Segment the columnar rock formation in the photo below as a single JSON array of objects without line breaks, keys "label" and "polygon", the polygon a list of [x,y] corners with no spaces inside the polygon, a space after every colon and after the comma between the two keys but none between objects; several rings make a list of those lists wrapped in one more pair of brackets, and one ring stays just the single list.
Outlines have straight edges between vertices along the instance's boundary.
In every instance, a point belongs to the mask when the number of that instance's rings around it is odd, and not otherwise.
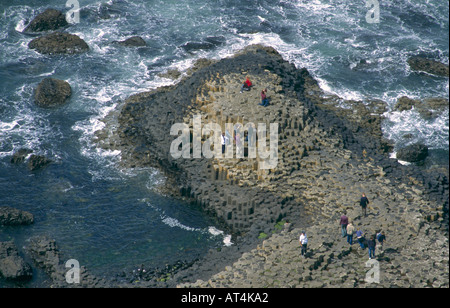
[{"label": "columnar rock formation", "polygon": [[[98,141],[103,147],[121,149],[124,166],[155,166],[167,172],[169,190],[176,194],[189,198],[217,217],[236,233],[255,237],[261,232],[271,231],[276,222],[289,219],[295,227],[292,231],[273,235],[245,254],[235,263],[206,281],[201,280],[180,285],[204,287],[271,287],[369,286],[365,280],[367,252],[360,249],[358,245],[349,246],[339,233],[339,217],[345,212],[356,226],[362,229],[367,237],[382,229],[389,239],[378,259],[385,275],[381,286],[448,286],[448,174],[422,172],[413,166],[405,167],[387,156],[393,145],[383,139],[380,125],[386,106],[381,101],[364,102],[344,101],[337,97],[326,96],[305,69],[297,69],[286,61],[273,49],[260,46],[252,46],[232,57],[203,67],[175,85],[132,96],[124,102],[116,123],[98,134]],[[194,116],[200,116],[202,124],[215,123],[225,132],[226,124],[278,123],[278,154],[276,167],[268,170],[261,168],[263,158],[235,157],[193,158],[196,136]],[[170,128],[176,123],[186,123],[190,130],[190,158],[174,158],[170,152],[171,144],[177,136],[170,135]],[[306,228],[311,240],[307,259],[300,258],[298,239],[300,228]],[[370,200],[367,217],[362,216],[358,202],[362,192],[366,193]],[[260,91],[267,88],[271,104],[266,107],[260,106]],[[240,92],[241,85],[247,75],[255,86],[249,91]],[[259,135],[258,143],[270,140]],[[353,107],[349,110],[341,108],[342,103]],[[244,142],[245,151],[248,155],[248,142]],[[202,136],[203,143],[210,136]],[[107,131],[113,126],[117,131]]]}]

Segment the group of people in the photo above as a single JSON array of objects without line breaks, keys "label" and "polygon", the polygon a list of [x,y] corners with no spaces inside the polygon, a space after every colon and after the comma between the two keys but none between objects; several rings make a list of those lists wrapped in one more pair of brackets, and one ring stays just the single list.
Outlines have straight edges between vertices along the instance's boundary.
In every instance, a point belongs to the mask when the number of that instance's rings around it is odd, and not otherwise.
[{"label": "group of people", "polygon": [[[269,100],[267,96],[267,88],[261,91],[261,103],[257,105],[260,105],[266,107],[269,105]],[[250,91],[250,90],[253,85],[248,76],[245,81],[243,83],[241,87],[240,93],[243,93],[243,91]]]},{"label": "group of people", "polygon": [[[340,217],[340,222],[342,237],[347,237],[347,241],[351,246],[353,243],[353,236],[356,235],[356,239],[362,249],[368,248],[369,259],[375,258],[375,250],[378,242],[382,248],[386,238],[384,231],[378,230],[375,234],[371,235],[367,240],[364,233],[359,227],[355,228],[345,213]],[[369,203],[367,196],[363,193],[360,201],[360,205],[362,209],[362,213],[365,218],[367,215],[367,206]]]},{"label": "group of people", "polygon": [[[359,226],[355,228],[345,213],[341,216],[340,221],[341,231],[342,237],[346,237],[349,245],[353,245],[353,238],[355,234],[356,239],[362,249],[368,248],[369,259],[375,258],[375,250],[378,242],[382,249],[384,244],[386,240],[385,232],[379,229],[375,234],[371,235],[367,240],[364,233]],[[306,235],[305,231],[302,231],[299,240],[301,248],[301,255],[304,256],[306,255],[308,239]],[[367,214],[367,206],[369,203],[367,196],[363,193],[360,201],[360,205],[362,209],[362,213],[366,218]]]}]

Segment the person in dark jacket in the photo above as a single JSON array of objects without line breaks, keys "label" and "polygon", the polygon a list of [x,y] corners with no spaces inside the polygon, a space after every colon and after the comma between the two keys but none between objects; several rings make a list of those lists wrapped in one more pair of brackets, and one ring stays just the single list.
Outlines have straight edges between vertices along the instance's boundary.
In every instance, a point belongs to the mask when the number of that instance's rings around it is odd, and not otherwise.
[{"label": "person in dark jacket", "polygon": [[345,213],[341,216],[340,221],[342,237],[346,237],[347,233],[346,229],[348,224],[348,218]]},{"label": "person in dark jacket", "polygon": [[367,206],[369,203],[369,201],[365,194],[366,193],[363,193],[361,198],[360,201],[360,205],[362,209],[362,213],[364,216],[365,218],[367,215]]},{"label": "person in dark jacket", "polygon": [[374,238],[374,236],[371,236],[369,240],[367,242],[368,249],[369,255],[369,259],[371,259],[375,257],[375,254],[376,242]]}]

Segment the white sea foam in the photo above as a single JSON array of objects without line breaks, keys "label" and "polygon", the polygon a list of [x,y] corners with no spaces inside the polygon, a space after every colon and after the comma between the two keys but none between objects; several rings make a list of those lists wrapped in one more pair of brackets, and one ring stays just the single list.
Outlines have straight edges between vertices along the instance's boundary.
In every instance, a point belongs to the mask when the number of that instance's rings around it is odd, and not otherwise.
[{"label": "white sea foam", "polygon": [[210,226],[208,229],[208,231],[211,235],[216,236],[223,236],[223,242],[224,246],[230,246],[234,243],[231,242],[231,235],[225,235],[223,231],[216,228],[217,227]]},{"label": "white sea foam", "polygon": [[162,222],[170,226],[171,227],[177,227],[187,231],[201,231],[201,229],[190,227],[180,223],[177,219],[170,217],[165,216],[167,217],[162,217]]},{"label": "white sea foam", "polygon": [[208,232],[214,236],[223,235],[224,233],[224,232],[220,230],[213,226],[209,226],[211,227],[208,227]]},{"label": "white sea foam", "polygon": [[224,238],[223,242],[224,246],[229,246],[233,245],[233,241],[232,243],[231,240],[232,236],[230,235],[226,235]]}]

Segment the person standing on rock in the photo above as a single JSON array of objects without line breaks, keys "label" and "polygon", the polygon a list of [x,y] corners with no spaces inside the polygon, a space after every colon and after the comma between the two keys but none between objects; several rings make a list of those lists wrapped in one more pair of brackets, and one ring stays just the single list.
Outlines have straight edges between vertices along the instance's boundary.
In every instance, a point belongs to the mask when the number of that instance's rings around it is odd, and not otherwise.
[{"label": "person standing on rock", "polygon": [[301,234],[299,240],[301,247],[301,255],[303,256],[307,255],[306,254],[308,239],[304,230]]},{"label": "person standing on rock", "polygon": [[353,234],[355,230],[355,228],[351,222],[349,220],[349,222],[346,229],[347,235],[347,241],[351,246],[353,243]]},{"label": "person standing on rock", "polygon": [[225,132],[223,132],[221,138],[222,150],[222,154],[224,154],[226,149],[227,139],[226,135],[225,137]]},{"label": "person standing on rock", "polygon": [[347,234],[348,216],[347,218],[346,213],[345,213],[341,216],[340,221],[342,237],[345,237]]},{"label": "person standing on rock", "polygon": [[284,224],[284,227],[283,232],[285,233],[289,232],[291,225],[291,224],[287,219]]},{"label": "person standing on rock", "polygon": [[377,235],[376,237],[381,246],[380,249],[383,250],[383,245],[386,239],[385,233],[384,231],[380,231]]},{"label": "person standing on rock", "polygon": [[262,103],[258,104],[265,107],[268,106],[269,102],[269,101],[267,97],[267,89],[261,91],[261,102]]},{"label": "person standing on rock", "polygon": [[362,209],[362,214],[365,218],[367,215],[367,206],[369,203],[369,201],[365,194],[366,193],[362,193],[362,196],[360,200],[360,205]]},{"label": "person standing on rock", "polygon": [[369,240],[367,242],[368,249],[369,255],[369,259],[375,258],[375,254],[376,242],[374,238],[374,236],[371,236]]}]

